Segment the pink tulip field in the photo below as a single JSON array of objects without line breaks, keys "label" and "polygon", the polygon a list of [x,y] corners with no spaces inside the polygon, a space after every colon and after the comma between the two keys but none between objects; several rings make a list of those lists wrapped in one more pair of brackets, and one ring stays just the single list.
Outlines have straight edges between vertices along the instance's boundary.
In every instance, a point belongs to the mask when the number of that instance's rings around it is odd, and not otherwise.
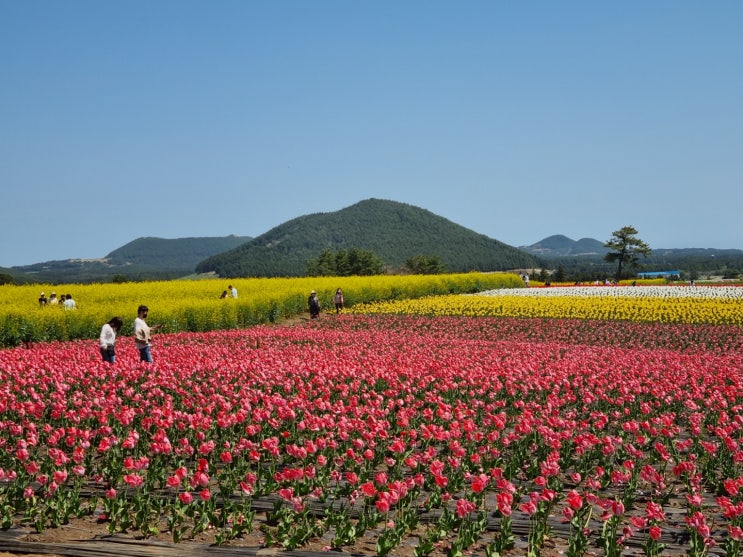
[{"label": "pink tulip field", "polygon": [[323,549],[353,553],[364,539],[378,555],[622,555],[739,555],[743,531],[743,331],[733,326],[552,319],[383,315],[329,315],[287,326],[259,326],[237,330],[157,335],[152,364],[141,364],[131,338],[120,339],[116,364],[102,363],[95,339],[0,350],[0,526],[41,532],[80,519],[94,520],[114,536],[126,532],[184,542],[210,531],[214,544],[241,544],[247,539],[286,550]]}]

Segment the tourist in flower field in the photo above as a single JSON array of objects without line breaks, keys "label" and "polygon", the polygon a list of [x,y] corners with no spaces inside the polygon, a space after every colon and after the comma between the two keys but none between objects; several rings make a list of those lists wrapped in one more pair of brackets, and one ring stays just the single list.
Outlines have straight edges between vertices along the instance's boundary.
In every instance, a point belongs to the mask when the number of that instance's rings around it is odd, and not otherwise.
[{"label": "tourist in flower field", "polygon": [[152,363],[153,359],[151,353],[151,332],[161,328],[162,324],[155,325],[150,329],[145,320],[148,315],[148,308],[145,304],[138,307],[138,315],[134,322],[135,345],[139,351],[140,355],[140,360],[145,362]]},{"label": "tourist in flower field", "polygon": [[100,337],[100,351],[104,362],[115,363],[115,346],[116,336],[124,323],[120,317],[113,317],[112,319],[102,326]]},{"label": "tourist in flower field", "polygon": [[224,299],[230,297],[227,290],[224,290],[220,296],[220,299]]},{"label": "tourist in flower field", "polygon": [[65,309],[69,310],[76,309],[76,303],[72,297],[72,295],[68,293],[65,298],[63,304],[64,309]]},{"label": "tourist in flower field", "polygon": [[313,319],[318,318],[320,314],[321,308],[320,303],[315,290],[312,290],[308,300],[308,304],[309,308],[310,316]]},{"label": "tourist in flower field", "polygon": [[55,292],[51,292],[50,296],[47,303],[50,305],[57,305],[59,302]]},{"label": "tourist in flower field", "polygon": [[339,313],[343,309],[344,303],[343,293],[341,288],[338,288],[334,296],[334,305],[335,303],[336,312]]},{"label": "tourist in flower field", "polygon": [[44,292],[41,292],[38,301],[40,306],[44,306],[47,304],[48,300],[46,297]]},{"label": "tourist in flower field", "polygon": [[229,284],[228,289],[231,295],[231,297],[236,298],[238,297],[237,289],[232,285],[230,285]]}]

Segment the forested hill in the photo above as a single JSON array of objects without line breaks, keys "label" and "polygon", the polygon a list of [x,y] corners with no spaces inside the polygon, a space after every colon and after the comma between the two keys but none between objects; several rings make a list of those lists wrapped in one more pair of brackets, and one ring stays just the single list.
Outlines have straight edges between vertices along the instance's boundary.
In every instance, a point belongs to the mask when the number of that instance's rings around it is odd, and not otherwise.
[{"label": "forested hill", "polygon": [[232,235],[224,237],[202,237],[171,239],[148,237],[139,238],[113,251],[103,258],[58,260],[11,268],[7,272],[16,282],[66,283],[110,282],[113,277],[119,276],[126,280],[168,280],[182,277],[193,273],[197,263],[210,256],[227,251],[251,239],[250,237]]},{"label": "forested hill", "polygon": [[232,235],[224,237],[196,237],[172,239],[167,239],[152,237],[139,238],[109,253],[105,258],[110,265],[153,265],[165,268],[185,268],[192,272],[196,265],[205,258],[230,250],[250,240],[252,238]]},{"label": "forested hill", "polygon": [[228,252],[210,257],[199,264],[196,269],[198,273],[215,272],[222,277],[268,276],[300,276],[306,273],[308,260],[315,258],[325,249],[337,250],[355,248],[372,251],[390,268],[401,268],[408,259],[417,256],[438,257],[449,272],[490,271],[537,267],[536,258],[513,247],[470,230],[421,208],[390,200],[368,199],[339,211],[302,216],[286,222]]}]

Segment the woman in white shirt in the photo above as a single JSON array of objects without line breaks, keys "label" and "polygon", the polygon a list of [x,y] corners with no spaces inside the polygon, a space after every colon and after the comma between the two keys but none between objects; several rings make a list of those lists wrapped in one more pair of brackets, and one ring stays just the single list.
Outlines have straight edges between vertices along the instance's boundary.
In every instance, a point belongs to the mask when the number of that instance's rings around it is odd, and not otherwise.
[{"label": "woman in white shirt", "polygon": [[115,346],[116,336],[120,329],[123,323],[122,319],[118,317],[114,317],[102,327],[100,335],[100,351],[104,362],[115,363]]}]

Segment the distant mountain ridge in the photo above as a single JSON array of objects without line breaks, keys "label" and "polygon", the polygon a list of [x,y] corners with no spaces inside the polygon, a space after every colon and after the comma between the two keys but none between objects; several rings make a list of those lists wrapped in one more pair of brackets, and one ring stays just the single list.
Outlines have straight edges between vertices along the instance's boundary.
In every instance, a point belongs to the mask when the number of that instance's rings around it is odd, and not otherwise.
[{"label": "distant mountain ridge", "polygon": [[585,238],[575,241],[563,235],[553,235],[529,246],[522,246],[518,248],[537,256],[557,257],[562,256],[603,256],[609,251],[602,242],[591,238]]},{"label": "distant mountain ridge", "polygon": [[233,248],[253,239],[249,237],[231,235],[226,237],[194,237],[174,239],[166,239],[154,237],[145,237],[139,238],[109,253],[105,259],[112,265],[130,265],[134,264],[149,265],[156,265],[173,268],[186,268],[190,273],[201,260]]},{"label": "distant mountain ridge", "polygon": [[[603,257],[609,250],[605,247],[604,243],[592,238],[583,238],[576,241],[566,236],[558,234],[550,236],[528,246],[519,246],[519,249],[536,256],[549,258],[558,257]],[[654,248],[653,247],[651,258],[670,257],[707,257],[743,255],[743,250],[735,249],[695,248]]]},{"label": "distant mountain ridge", "polygon": [[305,274],[308,260],[317,257],[325,249],[334,250],[355,248],[372,251],[391,269],[401,268],[407,260],[415,256],[438,257],[449,272],[492,271],[533,267],[537,265],[537,258],[513,247],[475,232],[424,209],[403,203],[371,198],[334,212],[305,215],[286,222],[228,252],[208,258],[195,268],[198,273],[214,272],[224,277],[269,276],[301,276]]},{"label": "distant mountain ridge", "polygon": [[168,280],[192,274],[197,264],[209,256],[227,251],[251,239],[251,237],[230,235],[225,237],[197,237],[173,239],[166,239],[154,237],[144,237],[134,240],[98,259],[77,259],[49,261],[30,265],[13,267],[7,270],[14,276],[23,281],[56,283],[91,282],[109,282],[114,275],[121,275],[128,280]]},{"label": "distant mountain ridge", "polygon": [[[438,256],[450,272],[562,268],[567,271],[591,276],[610,272],[613,267],[602,260],[606,250],[602,242],[591,238],[575,240],[558,233],[529,246],[513,247],[473,231],[418,207],[392,201],[369,199],[338,211],[305,215],[286,222],[255,238],[244,236],[210,237],[193,237],[173,239],[141,237],[118,248],[102,258],[58,260],[0,269],[0,279],[19,282],[58,283],[110,282],[116,275],[128,280],[169,280],[191,275],[196,271],[217,273],[224,276],[296,276],[305,273],[307,260],[316,258],[323,249],[335,250],[354,247],[373,251],[392,269],[403,267],[406,260],[417,255]],[[698,272],[743,270],[743,250],[706,248],[665,249],[652,247],[652,255],[640,262],[643,268],[652,270],[677,269]]]},{"label": "distant mountain ridge", "polygon": [[[608,251],[602,242],[588,237],[575,241],[563,235],[553,235],[531,245],[518,248],[539,258],[542,267],[550,269],[561,269],[565,273],[580,280],[594,280],[613,276],[616,266],[604,261],[604,256]],[[716,274],[734,276],[743,270],[743,250],[731,249],[697,248],[683,248],[677,249],[655,248],[651,246],[652,252],[647,258],[641,257],[635,271],[655,271],[678,270],[690,276]]]}]

